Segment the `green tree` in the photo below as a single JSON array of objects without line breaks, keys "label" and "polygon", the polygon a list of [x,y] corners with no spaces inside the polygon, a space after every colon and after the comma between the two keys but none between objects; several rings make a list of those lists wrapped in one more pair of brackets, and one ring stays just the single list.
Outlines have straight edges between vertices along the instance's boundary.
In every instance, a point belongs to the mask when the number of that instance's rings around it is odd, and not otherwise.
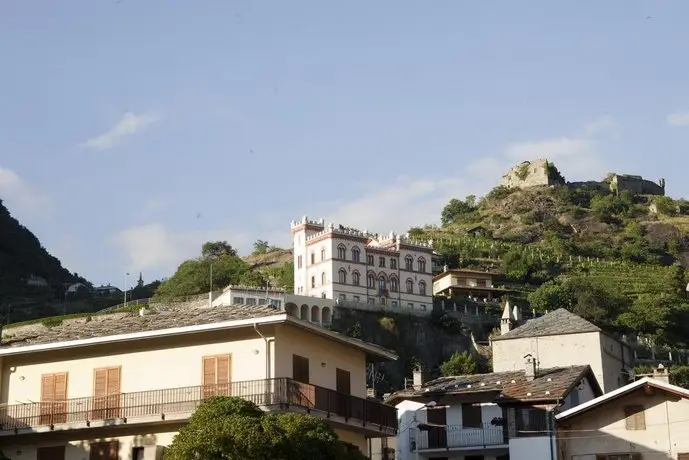
[{"label": "green tree", "polygon": [[452,198],[447,205],[443,209],[441,215],[441,224],[444,226],[457,222],[463,217],[474,212],[476,209],[476,197],[473,195],[469,195],[464,201]]},{"label": "green tree", "polygon": [[477,365],[476,359],[472,355],[465,351],[464,353],[456,352],[446,361],[441,364],[440,369],[443,376],[449,376],[468,375],[476,373]]},{"label": "green tree", "polygon": [[306,414],[296,413],[265,413],[252,403],[236,397],[216,397],[208,400],[199,406],[186,425],[181,428],[166,452],[166,459],[177,460],[314,460],[318,459],[351,460],[362,460],[366,458],[360,453],[351,453],[326,421]]},{"label": "green tree", "polygon": [[224,256],[228,255],[236,257],[238,254],[236,250],[229,244],[225,241],[216,241],[214,242],[207,242],[203,244],[202,249],[202,258],[208,258]]},{"label": "green tree", "polygon": [[270,246],[268,242],[260,239],[253,243],[253,250],[252,255],[258,255],[265,254],[269,252]]}]

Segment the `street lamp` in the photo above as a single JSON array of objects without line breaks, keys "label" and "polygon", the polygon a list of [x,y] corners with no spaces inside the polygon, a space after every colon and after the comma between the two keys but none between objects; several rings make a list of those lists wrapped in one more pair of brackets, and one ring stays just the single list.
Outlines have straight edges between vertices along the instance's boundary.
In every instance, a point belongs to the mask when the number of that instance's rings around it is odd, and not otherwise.
[{"label": "street lamp", "polygon": [[127,272],[124,277],[124,309],[126,309],[127,305],[127,290],[128,276],[131,275]]}]

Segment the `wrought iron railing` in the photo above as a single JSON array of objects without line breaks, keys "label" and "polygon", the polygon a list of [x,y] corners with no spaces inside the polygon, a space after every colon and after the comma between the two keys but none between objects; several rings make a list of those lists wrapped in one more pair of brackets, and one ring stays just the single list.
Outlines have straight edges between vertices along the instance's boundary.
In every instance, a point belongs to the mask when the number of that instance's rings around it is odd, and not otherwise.
[{"label": "wrought iron railing", "polygon": [[205,400],[214,396],[236,396],[252,402],[259,406],[286,411],[292,406],[330,416],[334,415],[388,433],[397,429],[397,417],[396,408],[373,400],[360,398],[315,385],[305,384],[286,378],[271,379],[233,382],[225,384],[175,388],[126,393],[97,397],[76,398],[58,401],[5,405],[0,406],[0,430],[5,431],[56,425],[65,423],[72,424],[119,419],[131,419],[133,423],[137,417],[164,416],[168,414],[190,414]]},{"label": "wrought iron railing", "polygon": [[508,443],[508,438],[506,430],[502,427],[489,424],[484,424],[480,427],[466,427],[459,425],[429,426],[424,426],[410,430],[410,436],[412,444],[416,443],[416,447],[420,450],[428,449],[451,448],[474,447],[483,447],[501,445]]}]

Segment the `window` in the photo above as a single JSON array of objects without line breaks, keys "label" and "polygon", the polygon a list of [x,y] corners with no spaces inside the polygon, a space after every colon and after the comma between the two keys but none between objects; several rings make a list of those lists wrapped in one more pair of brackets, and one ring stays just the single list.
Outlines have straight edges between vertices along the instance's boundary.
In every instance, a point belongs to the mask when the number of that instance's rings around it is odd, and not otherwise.
[{"label": "window", "polygon": [[346,301],[346,294],[339,294],[338,299],[340,302],[341,303],[345,301]]},{"label": "window", "polygon": [[350,372],[342,369],[336,368],[336,391],[339,393],[349,395],[351,394],[351,376]]},{"label": "window", "polygon": [[646,430],[644,407],[636,405],[637,406],[628,406],[624,407],[626,427],[627,430]]},{"label": "window", "polygon": [[263,298],[259,298],[258,301],[258,305],[265,305],[267,303],[267,299]]},{"label": "window", "polygon": [[367,303],[371,305],[375,304],[375,298],[367,298]]},{"label": "window", "polygon": [[346,284],[347,280],[347,276],[346,271],[344,268],[341,268],[338,273],[339,283],[344,284]]},{"label": "window", "polygon": [[67,373],[55,373],[53,374],[44,374],[41,378],[41,391],[40,420],[41,424],[67,423],[67,404],[65,400],[67,399]]},{"label": "window", "polygon": [[36,454],[36,460],[65,460],[65,446],[53,446],[51,447],[41,447],[37,449]]},{"label": "window", "polygon": [[352,284],[355,286],[359,286],[360,284],[360,275],[358,271],[354,271],[353,273],[352,271]]},{"label": "window", "polygon": [[412,256],[409,255],[405,257],[405,269],[409,271],[412,271],[413,269],[413,260]]},{"label": "window", "polygon": [[338,251],[338,259],[345,260],[346,260],[346,248],[344,245],[340,244],[337,249]]},{"label": "window", "polygon": [[482,414],[480,405],[466,404],[462,404],[462,426],[465,428],[478,428],[482,427]]},{"label": "window", "polygon": [[112,367],[110,368],[102,368],[94,370],[94,400],[92,404],[93,409],[91,416],[91,420],[102,420],[119,418],[120,414],[120,397],[121,367]]},{"label": "window", "polygon": [[353,301],[358,303],[359,301],[360,303],[360,297],[358,296],[353,296]]},{"label": "window", "polygon": [[325,285],[326,283],[326,274],[324,271],[321,275],[321,285]]},{"label": "window", "polygon": [[245,301],[243,297],[242,297],[236,296],[238,297],[234,297],[233,302],[233,304],[238,305],[240,305],[244,304]]},{"label": "window", "polygon": [[426,260],[422,257],[420,257],[417,262],[418,266],[418,271],[424,273],[426,272]]},{"label": "window", "polygon": [[108,442],[101,442],[90,444],[89,460],[119,460],[119,441],[110,441]]},{"label": "window", "polygon": [[383,276],[385,275],[380,275],[378,281],[379,291],[384,291],[387,289],[386,284],[386,278]]},{"label": "window", "polygon": [[207,356],[202,358],[203,381],[202,396],[204,398],[231,394],[230,388],[231,384],[231,357],[228,353],[227,355]]},{"label": "window", "polygon": [[390,290],[393,292],[398,292],[398,287],[399,289],[397,278],[393,277],[391,277],[390,282]]},{"label": "window", "polygon": [[311,288],[315,288],[315,276],[312,276],[311,279]]},{"label": "window", "polygon": [[410,303],[412,302],[408,303],[408,308],[411,310],[415,309],[414,308],[414,303]]},{"label": "window", "polygon": [[245,303],[247,305],[256,305],[257,303],[257,299],[252,297],[247,297]]},{"label": "window", "polygon": [[379,267],[384,268],[385,268],[386,264],[386,258],[382,256],[380,257],[379,258]]},{"label": "window", "polygon": [[374,264],[374,256],[372,255],[367,255],[367,264],[373,266]]},{"label": "window", "polygon": [[391,304],[392,308],[397,308],[398,306],[398,302],[394,300],[390,302],[392,303]]},{"label": "window", "polygon": [[311,265],[315,264],[315,254],[313,253],[311,253],[310,256]]},{"label": "window", "polygon": [[406,284],[406,292],[409,293],[413,293],[413,288],[414,284],[412,280],[411,279],[407,279]]},{"label": "window", "polygon": [[370,273],[367,276],[367,287],[372,289],[375,288],[375,278],[374,274]]},{"label": "window", "polygon": [[386,299],[385,297],[381,297],[380,299],[380,303],[381,305],[385,305],[386,303]]},{"label": "window", "polygon": [[419,295],[425,296],[426,294],[426,285],[425,281],[420,281],[419,284]]},{"label": "window", "polygon": [[326,250],[323,248],[322,247],[320,254],[320,260],[323,261],[325,260]]},{"label": "window", "polygon": [[517,437],[525,437],[542,436],[547,433],[549,429],[548,424],[548,420],[546,411],[542,409],[532,408],[519,408],[515,410]]},{"label": "window", "polygon": [[302,268],[302,265],[303,259],[301,255],[299,255],[297,259],[297,268],[300,269]]},{"label": "window", "polygon": [[424,304],[420,304],[420,310],[422,311],[426,311],[426,305]]},{"label": "window", "polygon": [[144,455],[144,447],[138,446],[132,448],[132,454],[131,456],[132,460],[144,460],[145,456]]},{"label": "window", "polygon": [[358,247],[354,246],[351,250],[352,254],[352,261],[356,262],[360,262],[360,251]]},{"label": "window", "polygon": [[393,269],[397,269],[397,260],[395,258],[391,258],[390,261],[390,268]]},{"label": "window", "polygon": [[310,380],[309,363],[309,359],[298,355],[293,355],[293,380],[303,383],[308,384]]}]

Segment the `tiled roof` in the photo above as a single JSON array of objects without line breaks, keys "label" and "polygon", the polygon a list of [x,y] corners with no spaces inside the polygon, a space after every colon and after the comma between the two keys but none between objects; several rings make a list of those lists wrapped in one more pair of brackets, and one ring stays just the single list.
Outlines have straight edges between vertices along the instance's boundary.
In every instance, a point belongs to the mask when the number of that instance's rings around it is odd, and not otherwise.
[{"label": "tiled roof", "polygon": [[521,338],[571,334],[603,331],[592,323],[574,314],[563,308],[560,308],[543,316],[528,321],[523,325],[512,330],[502,335],[493,338],[492,341]]},{"label": "tiled roof", "polygon": [[269,306],[245,305],[234,305],[229,307],[204,308],[174,307],[150,309],[143,317],[137,312],[130,312],[66,319],[59,325],[47,327],[39,323],[9,328],[4,331],[0,348],[19,347],[37,344],[45,344],[116,335],[222,322],[258,318],[283,314],[283,312]]},{"label": "tiled roof", "polygon": [[532,380],[527,380],[524,370],[460,376],[444,377],[428,382],[419,390],[408,389],[395,392],[385,402],[389,404],[395,404],[402,400],[445,395],[466,395],[490,392],[495,392],[495,402],[529,402],[553,400],[564,398],[574,386],[585,376],[589,375],[591,384],[600,394],[600,390],[588,365],[567,367],[543,369],[538,371],[536,377]]}]

